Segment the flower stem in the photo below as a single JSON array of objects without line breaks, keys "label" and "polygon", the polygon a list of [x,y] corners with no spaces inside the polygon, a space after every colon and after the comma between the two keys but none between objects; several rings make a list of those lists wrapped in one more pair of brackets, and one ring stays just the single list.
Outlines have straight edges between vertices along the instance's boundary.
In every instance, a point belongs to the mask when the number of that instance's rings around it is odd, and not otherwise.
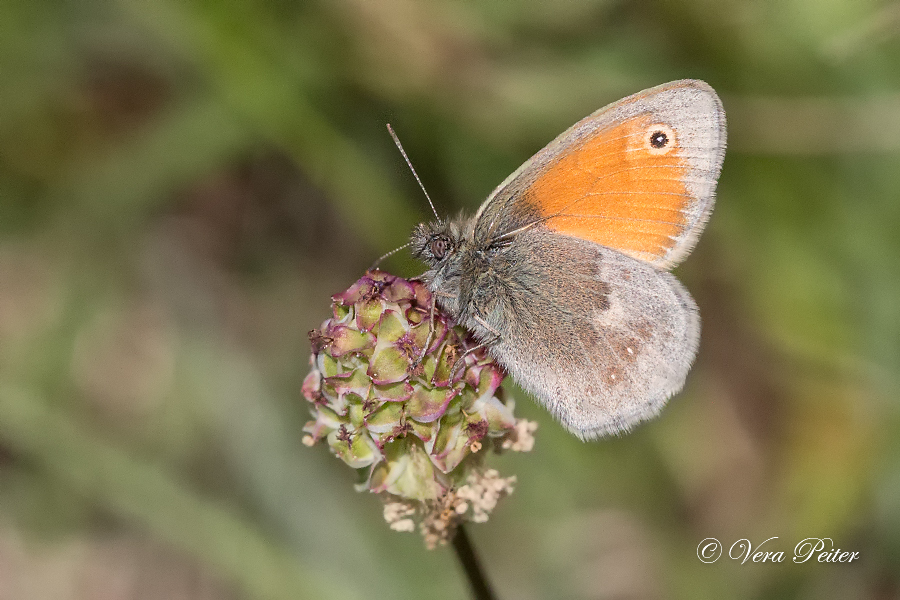
[{"label": "flower stem", "polygon": [[477,555],[463,526],[459,525],[453,539],[453,547],[469,581],[474,600],[497,600],[489,584]]}]

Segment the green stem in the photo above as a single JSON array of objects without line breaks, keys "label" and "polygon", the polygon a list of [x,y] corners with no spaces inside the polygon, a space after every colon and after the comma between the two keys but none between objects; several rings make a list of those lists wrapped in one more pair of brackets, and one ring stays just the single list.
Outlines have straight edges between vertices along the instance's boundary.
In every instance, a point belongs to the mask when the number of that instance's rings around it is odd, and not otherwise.
[{"label": "green stem", "polygon": [[453,539],[453,547],[469,581],[474,600],[495,600],[496,596],[493,592],[469,537],[464,527],[460,524]]}]

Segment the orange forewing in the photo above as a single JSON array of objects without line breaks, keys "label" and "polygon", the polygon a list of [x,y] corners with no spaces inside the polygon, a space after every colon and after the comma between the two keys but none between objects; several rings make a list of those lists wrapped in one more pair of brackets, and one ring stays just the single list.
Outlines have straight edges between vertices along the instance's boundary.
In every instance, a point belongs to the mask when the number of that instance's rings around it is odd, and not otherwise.
[{"label": "orange forewing", "polygon": [[[651,262],[665,256],[674,246],[677,238],[688,226],[684,213],[691,198],[684,185],[689,167],[680,155],[677,133],[666,125],[654,123],[649,115],[638,115],[609,128],[603,128],[563,150],[543,171],[526,192],[527,201],[535,207],[550,228],[564,234],[589,240]],[[658,128],[666,131],[669,139],[664,149],[651,148],[650,137]]]}]

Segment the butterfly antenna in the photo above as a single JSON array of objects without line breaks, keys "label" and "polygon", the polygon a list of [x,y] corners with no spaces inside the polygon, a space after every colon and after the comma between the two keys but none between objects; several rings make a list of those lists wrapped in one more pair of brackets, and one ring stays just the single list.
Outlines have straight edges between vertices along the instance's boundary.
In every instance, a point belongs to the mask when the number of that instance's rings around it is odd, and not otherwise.
[{"label": "butterfly antenna", "polygon": [[398,148],[423,192],[436,218],[440,220],[440,218],[430,197],[406,153],[399,139],[390,124],[387,124],[387,128],[395,144]]},{"label": "butterfly antenna", "polygon": [[407,243],[402,246],[395,249],[385,254],[379,258],[370,266],[368,270],[371,271],[377,268],[380,263],[385,259],[398,252],[408,247],[411,243]]}]

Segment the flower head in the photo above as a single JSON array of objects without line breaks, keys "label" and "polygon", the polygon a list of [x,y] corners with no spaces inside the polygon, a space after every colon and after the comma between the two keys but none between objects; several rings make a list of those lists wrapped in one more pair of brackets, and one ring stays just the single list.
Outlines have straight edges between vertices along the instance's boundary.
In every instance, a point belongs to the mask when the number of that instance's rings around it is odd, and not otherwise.
[{"label": "flower head", "polygon": [[484,521],[498,498],[510,492],[515,478],[504,478],[482,466],[487,449],[529,450],[533,442],[534,425],[513,417],[514,402],[500,387],[505,374],[492,357],[434,305],[432,294],[421,280],[407,280],[379,271],[370,271],[343,293],[333,295],[333,316],[310,333],[312,370],[303,383],[303,395],[310,403],[314,419],[304,427],[307,446],[322,441],[346,464],[361,471],[364,480],[357,488],[381,494],[385,502],[385,518],[395,530],[411,530],[417,520],[429,546],[447,541],[460,520]]}]

